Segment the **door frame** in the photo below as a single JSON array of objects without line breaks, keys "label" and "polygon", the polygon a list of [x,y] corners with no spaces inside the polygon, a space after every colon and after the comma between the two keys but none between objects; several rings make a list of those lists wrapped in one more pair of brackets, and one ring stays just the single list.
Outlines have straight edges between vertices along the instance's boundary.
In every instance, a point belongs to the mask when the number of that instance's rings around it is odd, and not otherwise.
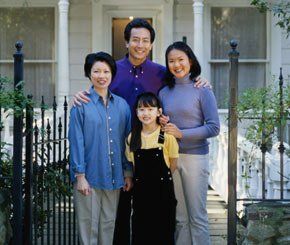
[{"label": "door frame", "polygon": [[112,18],[125,18],[130,16],[134,16],[150,18],[152,19],[152,25],[155,30],[156,34],[155,40],[153,46],[152,61],[162,64],[165,64],[165,59],[164,57],[166,48],[172,43],[173,39],[173,0],[148,0],[145,5],[143,0],[125,0],[121,1],[111,0],[100,0],[98,1],[92,1],[92,46],[93,52],[102,50],[111,53],[112,51]]}]

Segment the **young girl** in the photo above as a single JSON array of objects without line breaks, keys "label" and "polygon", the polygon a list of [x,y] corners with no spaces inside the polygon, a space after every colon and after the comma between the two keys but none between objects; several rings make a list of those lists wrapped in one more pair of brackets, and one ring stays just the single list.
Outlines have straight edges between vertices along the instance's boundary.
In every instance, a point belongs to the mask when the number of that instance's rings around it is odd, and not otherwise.
[{"label": "young girl", "polygon": [[132,231],[132,245],[140,245],[144,244],[159,245],[164,244],[169,245],[174,244],[175,218],[176,202],[171,171],[174,171],[178,156],[178,145],[174,136],[167,134],[160,130],[159,117],[162,111],[160,102],[154,93],[147,92],[138,96],[136,104],[137,119],[131,133],[128,138],[126,149],[126,155],[129,161],[134,164],[134,175],[133,204]]}]

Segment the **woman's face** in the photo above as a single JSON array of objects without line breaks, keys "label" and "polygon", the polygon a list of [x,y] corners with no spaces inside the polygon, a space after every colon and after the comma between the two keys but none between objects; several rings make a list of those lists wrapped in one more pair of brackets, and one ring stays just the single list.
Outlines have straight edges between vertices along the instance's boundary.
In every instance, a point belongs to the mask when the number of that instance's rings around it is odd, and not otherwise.
[{"label": "woman's face", "polygon": [[98,62],[95,62],[91,69],[91,79],[90,79],[93,85],[96,90],[100,90],[107,89],[111,82],[112,76],[111,70],[109,66],[106,62],[96,61]]},{"label": "woman's face", "polygon": [[182,78],[188,74],[189,74],[191,66],[191,62],[188,57],[186,53],[180,50],[174,49],[169,52],[167,57],[168,61],[168,67],[170,72],[177,78]]}]

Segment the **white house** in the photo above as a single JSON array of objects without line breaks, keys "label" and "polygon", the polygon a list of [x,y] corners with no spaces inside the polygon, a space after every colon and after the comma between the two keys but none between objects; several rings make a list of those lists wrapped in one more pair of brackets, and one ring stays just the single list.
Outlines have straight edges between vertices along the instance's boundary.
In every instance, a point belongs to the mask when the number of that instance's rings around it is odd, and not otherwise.
[{"label": "white house", "polygon": [[226,95],[228,79],[228,59],[227,54],[230,49],[228,42],[233,38],[237,39],[239,43],[238,49],[240,53],[240,88],[261,86],[271,81],[271,75],[278,73],[282,65],[286,79],[290,73],[290,42],[276,25],[276,19],[269,14],[261,14],[254,8],[250,6],[250,0],[120,0],[0,0],[0,74],[12,76],[12,64],[15,40],[21,39],[24,43],[23,51],[25,55],[25,77],[27,89],[38,98],[42,95],[49,97],[54,94],[60,96],[73,94],[77,91],[88,87],[88,81],[84,78],[83,65],[85,55],[90,52],[103,50],[113,54],[117,59],[125,53],[125,47],[122,34],[124,25],[133,17],[143,17],[149,19],[157,32],[152,55],[154,61],[164,64],[164,53],[167,46],[174,41],[185,40],[193,49],[202,65],[204,77],[208,78],[214,84],[214,90],[221,108],[225,107],[224,99]]}]

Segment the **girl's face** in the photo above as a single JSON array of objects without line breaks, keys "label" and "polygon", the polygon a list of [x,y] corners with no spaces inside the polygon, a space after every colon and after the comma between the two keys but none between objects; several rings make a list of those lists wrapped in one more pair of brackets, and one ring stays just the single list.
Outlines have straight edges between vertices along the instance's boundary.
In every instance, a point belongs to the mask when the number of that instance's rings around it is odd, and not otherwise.
[{"label": "girl's face", "polygon": [[182,78],[189,74],[192,62],[189,59],[187,55],[187,54],[180,50],[174,49],[169,52],[167,57],[168,61],[168,67],[170,72],[177,78]]},{"label": "girl's face", "polygon": [[147,126],[157,124],[157,117],[158,117],[162,114],[162,110],[161,108],[159,109],[156,107],[147,107],[140,105],[142,106],[138,107],[137,112],[136,111],[138,119],[140,120],[142,124]]},{"label": "girl's face", "polygon": [[90,79],[93,85],[96,90],[100,90],[107,89],[111,82],[112,76],[111,70],[109,66],[106,62],[98,61],[96,62],[95,62],[91,69],[91,77]]}]

